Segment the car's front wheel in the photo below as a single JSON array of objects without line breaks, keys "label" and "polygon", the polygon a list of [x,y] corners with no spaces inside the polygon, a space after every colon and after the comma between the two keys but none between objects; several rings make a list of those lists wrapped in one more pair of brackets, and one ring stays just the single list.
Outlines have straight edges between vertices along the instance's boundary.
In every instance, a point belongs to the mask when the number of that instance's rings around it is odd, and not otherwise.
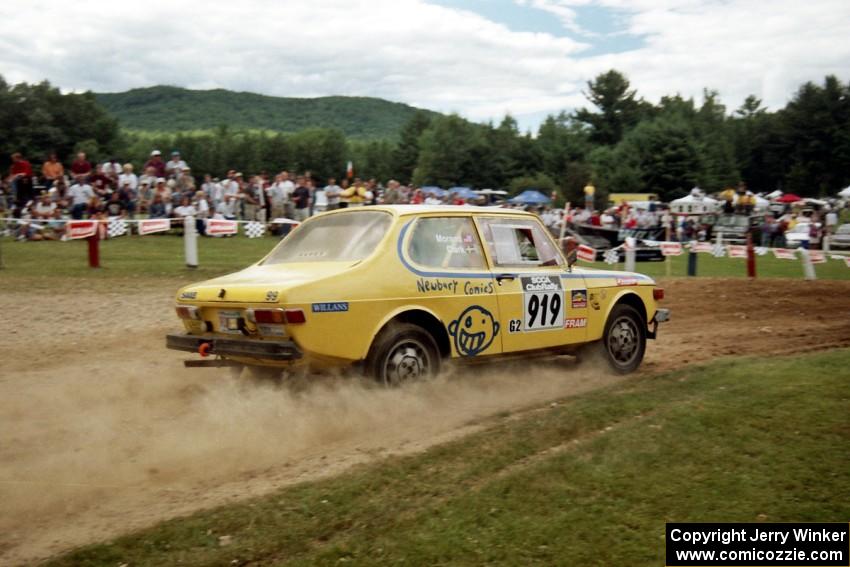
[{"label": "car's front wheel", "polygon": [[409,323],[400,323],[386,326],[374,340],[365,367],[366,373],[382,384],[389,386],[397,386],[407,382],[435,376],[439,373],[440,361],[439,351],[432,335],[420,327]]},{"label": "car's front wheel", "polygon": [[617,373],[624,374],[632,372],[638,368],[642,361],[646,346],[646,326],[641,316],[632,306],[620,304],[614,307],[607,320],[601,345],[603,354],[611,368]]}]

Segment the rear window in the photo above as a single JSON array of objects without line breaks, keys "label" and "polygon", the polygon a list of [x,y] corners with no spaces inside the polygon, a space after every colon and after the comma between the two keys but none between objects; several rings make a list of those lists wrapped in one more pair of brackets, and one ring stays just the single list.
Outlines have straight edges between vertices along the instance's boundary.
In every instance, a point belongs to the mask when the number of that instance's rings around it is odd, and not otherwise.
[{"label": "rear window", "polygon": [[275,248],[262,264],[273,264],[315,262],[353,261],[364,259],[372,253],[385,235],[392,221],[392,216],[388,213],[377,211],[354,211],[320,217],[308,221],[298,227]]},{"label": "rear window", "polygon": [[438,268],[485,269],[486,265],[475,227],[471,219],[467,217],[431,217],[417,219],[408,244],[408,254],[411,260],[424,267]]}]

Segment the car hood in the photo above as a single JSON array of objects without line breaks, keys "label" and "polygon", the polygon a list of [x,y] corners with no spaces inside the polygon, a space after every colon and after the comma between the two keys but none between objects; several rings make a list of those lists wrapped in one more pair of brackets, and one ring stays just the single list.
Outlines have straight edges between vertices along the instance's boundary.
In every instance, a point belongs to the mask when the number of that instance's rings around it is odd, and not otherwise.
[{"label": "car hood", "polygon": [[283,299],[283,295],[289,290],[297,286],[310,283],[340,274],[352,268],[361,262],[320,262],[265,265],[255,265],[234,273],[184,287],[178,293],[178,301],[185,301],[233,303],[276,303]]}]

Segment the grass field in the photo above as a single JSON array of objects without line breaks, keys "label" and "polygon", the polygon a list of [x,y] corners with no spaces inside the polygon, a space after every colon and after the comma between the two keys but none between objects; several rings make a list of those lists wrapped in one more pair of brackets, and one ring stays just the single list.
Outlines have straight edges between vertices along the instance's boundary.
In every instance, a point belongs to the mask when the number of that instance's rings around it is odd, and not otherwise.
[{"label": "grass field", "polygon": [[[87,243],[83,241],[57,242],[15,242],[7,238],[0,243],[3,269],[0,273],[0,279],[22,277],[35,280],[56,276],[77,278],[82,277],[104,279],[115,277],[157,277],[170,276],[192,281],[240,269],[259,259],[273,247],[279,239],[271,237],[252,239],[241,236],[230,238],[200,238],[199,243],[200,268],[192,270],[185,267],[182,238],[170,235],[140,237],[123,237],[101,243],[101,270],[91,270],[87,264]],[[709,254],[698,254],[698,276],[725,277],[746,277],[746,265],[744,259],[716,258]],[[803,270],[800,261],[777,260],[771,255],[757,257],[757,273],[759,277],[785,277],[803,279]],[[830,260],[815,267],[819,279],[850,279],[850,271],[842,261]],[[667,268],[663,262],[642,262],[637,264],[637,271],[655,277],[667,275]],[[670,275],[674,277],[687,275],[687,255],[671,258]],[[599,268],[623,269],[623,263],[612,266],[596,261],[593,266]]]},{"label": "grass field", "polygon": [[536,564],[663,565],[665,524],[671,521],[846,521],[850,516],[850,452],[850,396],[845,385],[850,349],[831,352],[771,360],[731,359],[658,376],[639,378],[593,393],[500,418],[481,432],[414,456],[390,458],[326,480],[291,486],[269,496],[173,520],[107,543],[83,548],[54,560],[51,565],[237,565],[247,563],[309,565],[370,564]]}]

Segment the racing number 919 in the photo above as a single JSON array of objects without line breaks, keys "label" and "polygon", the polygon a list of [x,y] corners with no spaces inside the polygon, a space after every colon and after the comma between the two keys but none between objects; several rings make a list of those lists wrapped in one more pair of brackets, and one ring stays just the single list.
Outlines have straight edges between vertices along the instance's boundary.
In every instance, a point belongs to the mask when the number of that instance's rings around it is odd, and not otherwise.
[{"label": "racing number 919", "polygon": [[522,278],[524,311],[524,330],[529,331],[556,328],[562,328],[564,323],[564,305],[563,292],[559,277],[539,276],[531,278]]}]

